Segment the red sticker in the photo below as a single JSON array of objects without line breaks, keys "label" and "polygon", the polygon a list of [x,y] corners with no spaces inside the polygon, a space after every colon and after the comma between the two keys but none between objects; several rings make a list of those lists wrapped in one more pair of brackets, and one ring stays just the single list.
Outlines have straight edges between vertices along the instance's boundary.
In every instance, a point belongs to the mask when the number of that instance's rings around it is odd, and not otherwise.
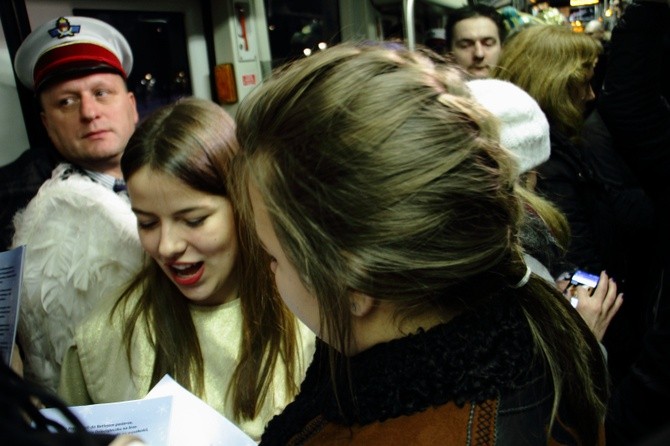
[{"label": "red sticker", "polygon": [[242,75],[242,82],[244,86],[253,85],[257,84],[256,83],[256,78],[255,74],[248,74],[246,75]]}]

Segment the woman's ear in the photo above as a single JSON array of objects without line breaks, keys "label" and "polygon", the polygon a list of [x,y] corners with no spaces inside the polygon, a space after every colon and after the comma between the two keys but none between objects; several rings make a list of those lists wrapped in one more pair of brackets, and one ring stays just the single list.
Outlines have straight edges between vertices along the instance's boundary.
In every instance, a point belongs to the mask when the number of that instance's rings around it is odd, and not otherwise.
[{"label": "woman's ear", "polygon": [[369,296],[359,292],[352,292],[350,298],[350,311],[353,316],[360,317],[364,317],[369,314],[374,307],[374,299]]}]

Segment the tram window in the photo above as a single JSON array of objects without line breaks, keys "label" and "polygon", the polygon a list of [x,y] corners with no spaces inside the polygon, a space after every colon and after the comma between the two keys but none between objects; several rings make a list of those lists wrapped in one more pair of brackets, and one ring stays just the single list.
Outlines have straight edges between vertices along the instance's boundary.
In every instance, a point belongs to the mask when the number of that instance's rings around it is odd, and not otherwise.
[{"label": "tram window", "polygon": [[339,0],[265,0],[265,7],[267,18],[269,39],[272,56],[272,68],[276,67],[290,60],[306,56],[325,47],[335,44],[340,42],[339,29]]},{"label": "tram window", "polygon": [[[474,0],[417,0],[414,4],[413,14],[415,19],[413,28],[416,43],[429,48],[440,54],[446,54],[448,51],[446,47],[445,30],[449,14],[459,8],[470,4],[474,4]],[[385,40],[391,40],[406,41],[405,30],[405,14],[402,0],[369,0],[380,17],[381,32]],[[476,3],[493,4],[494,0],[481,0]]]},{"label": "tram window", "polygon": [[128,41],[133,51],[134,64],[128,80],[129,89],[134,92],[140,117],[144,117],[156,108],[172,102],[180,97],[192,95],[184,19],[184,14],[179,12],[159,12],[83,9],[74,9],[73,14],[92,17],[105,21],[119,30]]}]

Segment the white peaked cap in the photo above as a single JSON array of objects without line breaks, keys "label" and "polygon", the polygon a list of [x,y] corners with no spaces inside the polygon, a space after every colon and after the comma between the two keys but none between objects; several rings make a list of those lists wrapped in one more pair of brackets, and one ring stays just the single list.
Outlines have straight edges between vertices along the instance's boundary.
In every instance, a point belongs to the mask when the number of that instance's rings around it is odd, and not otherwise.
[{"label": "white peaked cap", "polygon": [[53,19],[41,25],[31,32],[18,49],[14,62],[15,69],[18,77],[23,84],[32,90],[37,90],[46,81],[58,76],[99,71],[113,71],[126,78],[132,69],[133,59],[131,48],[122,34],[115,28],[103,21],[88,17],[70,16]]}]

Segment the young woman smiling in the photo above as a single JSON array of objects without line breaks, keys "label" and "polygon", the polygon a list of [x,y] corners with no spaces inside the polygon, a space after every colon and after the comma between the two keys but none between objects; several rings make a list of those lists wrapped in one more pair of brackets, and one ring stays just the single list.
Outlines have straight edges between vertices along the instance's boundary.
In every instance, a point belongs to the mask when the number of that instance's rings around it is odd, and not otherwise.
[{"label": "young woman smiling", "polygon": [[314,336],[290,314],[277,295],[267,268],[267,260],[236,209],[230,179],[231,161],[238,149],[234,122],[224,110],[211,102],[190,97],[156,112],[140,125],[130,141],[122,160],[122,167],[133,209],[137,218],[140,241],[147,255],[145,267],[120,294],[120,298],[100,307],[76,332],[76,345],[66,355],[60,393],[71,404],[99,403],[140,398],[167,373],[173,378],[237,424],[253,438],[259,438],[265,424],[293,398],[313,350]]}]

